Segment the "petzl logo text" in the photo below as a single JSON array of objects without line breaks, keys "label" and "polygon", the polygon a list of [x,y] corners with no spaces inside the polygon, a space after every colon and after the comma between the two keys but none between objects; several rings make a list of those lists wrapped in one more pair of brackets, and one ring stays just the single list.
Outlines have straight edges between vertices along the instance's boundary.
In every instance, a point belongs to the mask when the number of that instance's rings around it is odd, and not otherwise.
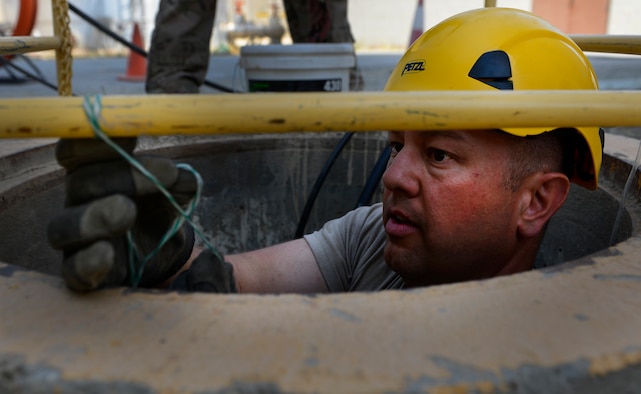
[{"label": "petzl logo text", "polygon": [[404,75],[408,73],[414,73],[422,71],[426,70],[425,69],[425,61],[421,59],[422,60],[414,60],[407,63],[405,65],[401,75]]}]

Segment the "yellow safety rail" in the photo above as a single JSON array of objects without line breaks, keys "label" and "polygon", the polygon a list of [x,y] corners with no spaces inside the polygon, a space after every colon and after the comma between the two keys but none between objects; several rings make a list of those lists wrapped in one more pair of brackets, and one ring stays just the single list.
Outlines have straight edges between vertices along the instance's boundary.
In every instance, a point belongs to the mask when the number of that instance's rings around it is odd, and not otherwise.
[{"label": "yellow safety rail", "polygon": [[589,52],[594,52],[615,53],[641,55],[641,36],[625,35],[570,35],[571,39],[576,42],[579,47],[584,51]]},{"label": "yellow safety rail", "polygon": [[59,37],[44,37],[22,36],[14,36],[10,37],[1,37],[0,42],[0,54],[5,55],[10,55],[41,51],[50,50],[57,50],[61,48],[62,42]]},{"label": "yellow safety rail", "polygon": [[[196,135],[242,133],[349,130],[357,131],[380,130],[474,129],[539,126],[550,127],[603,126],[641,126],[641,91],[489,91],[485,92],[445,91],[441,92],[373,92],[329,93],[274,93],[235,95],[164,95],[102,96],[101,128],[110,136],[159,135]],[[73,138],[93,136],[79,97],[63,98],[32,98],[0,100],[0,138],[47,137]]]},{"label": "yellow safety rail", "polygon": [[[323,93],[290,93],[250,95],[112,96],[105,97],[101,123],[107,133],[114,136],[189,134],[212,134],[301,131],[413,129],[472,129],[502,127],[547,126],[555,127],[596,125],[603,126],[641,126],[641,92],[559,92],[539,91],[535,92],[486,92],[358,93],[327,94]],[[0,100],[0,138],[33,137],[88,137],[92,134],[82,109],[81,98],[39,98]],[[59,95],[71,96],[71,40],[67,0],[52,0],[55,37],[0,37],[0,54],[13,54],[54,49],[56,54]],[[641,54],[641,36],[573,35],[572,39],[585,51]],[[485,0],[485,7],[496,6],[496,0]]]},{"label": "yellow safety rail", "polygon": [[[594,52],[632,54],[641,55],[641,36],[627,35],[597,35],[579,34],[569,36],[583,51]],[[60,37],[12,36],[14,37],[0,37],[0,54],[5,55],[9,55],[50,50],[61,50],[63,41]]]}]

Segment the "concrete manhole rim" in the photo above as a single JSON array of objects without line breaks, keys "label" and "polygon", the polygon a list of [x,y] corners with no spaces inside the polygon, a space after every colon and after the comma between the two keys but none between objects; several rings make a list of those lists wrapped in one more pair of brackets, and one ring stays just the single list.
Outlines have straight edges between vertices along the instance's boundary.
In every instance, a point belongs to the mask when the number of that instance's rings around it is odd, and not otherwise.
[{"label": "concrete manhole rim", "polygon": [[[641,270],[637,258],[641,237],[635,235],[615,246],[556,267],[505,277],[406,291],[320,295],[212,295],[133,291],[114,289],[81,296],[67,291],[59,278],[19,268],[10,264],[0,265],[0,309],[6,317],[0,325],[0,355],[20,355],[24,368],[40,365],[59,373],[58,379],[39,382],[44,385],[68,382],[137,382],[155,391],[192,391],[230,388],[237,382],[271,384],[274,392],[385,391],[401,392],[437,388],[501,388],[507,383],[536,388],[531,371],[538,370],[550,391],[587,382],[616,386],[622,373],[641,366],[641,304],[637,300],[641,290]],[[165,372],[164,379],[156,379],[159,368]],[[129,359],[122,360],[123,350]]]}]

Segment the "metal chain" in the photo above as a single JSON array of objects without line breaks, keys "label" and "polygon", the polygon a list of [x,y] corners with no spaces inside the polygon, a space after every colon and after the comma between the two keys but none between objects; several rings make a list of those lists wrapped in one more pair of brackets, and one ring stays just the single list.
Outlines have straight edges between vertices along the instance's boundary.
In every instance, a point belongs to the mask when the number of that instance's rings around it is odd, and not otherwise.
[{"label": "metal chain", "polygon": [[72,72],[72,38],[70,28],[70,21],[67,0],[52,0],[52,7],[54,31],[54,35],[61,40],[61,46],[56,52],[56,64],[58,84],[58,93],[62,96],[72,96],[72,90],[71,80]]}]

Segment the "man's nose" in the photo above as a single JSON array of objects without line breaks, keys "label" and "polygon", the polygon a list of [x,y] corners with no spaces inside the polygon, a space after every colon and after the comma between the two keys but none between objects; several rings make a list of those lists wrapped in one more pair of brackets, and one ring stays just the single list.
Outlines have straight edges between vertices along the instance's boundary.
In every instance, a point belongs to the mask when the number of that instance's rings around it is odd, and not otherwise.
[{"label": "man's nose", "polygon": [[391,191],[404,193],[409,197],[415,196],[419,193],[420,187],[421,159],[419,154],[405,147],[392,158],[390,158],[389,164],[382,178],[385,188]]}]

